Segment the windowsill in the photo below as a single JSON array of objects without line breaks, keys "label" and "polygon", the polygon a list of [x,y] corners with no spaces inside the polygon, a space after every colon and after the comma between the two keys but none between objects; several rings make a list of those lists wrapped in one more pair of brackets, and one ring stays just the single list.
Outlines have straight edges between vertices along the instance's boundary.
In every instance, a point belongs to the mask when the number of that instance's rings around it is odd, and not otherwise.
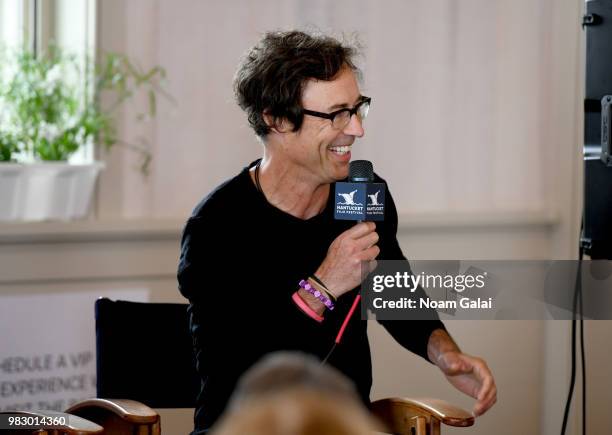
[{"label": "windowsill", "polygon": [[39,222],[0,222],[0,244],[13,244],[78,242],[82,243],[93,242],[99,242],[153,240],[177,240],[181,233],[185,221],[177,219],[141,219],[89,220],[63,222],[59,221]]},{"label": "windowsill", "polygon": [[489,230],[515,228],[538,227],[552,228],[561,222],[558,213],[543,211],[517,211],[507,212],[497,211],[495,212],[437,212],[416,214],[399,212],[398,231],[411,231],[437,229],[458,230],[472,230],[485,229]]},{"label": "windowsill", "polygon": [[[70,285],[81,283],[154,281],[173,282],[175,278],[181,232],[186,220],[178,219],[140,219],[91,220],[66,222],[0,223],[0,288],[4,285],[12,291],[22,291],[23,286]],[[422,233],[424,238],[429,238],[431,234],[444,233],[461,235],[485,232],[489,234],[517,230],[516,234],[549,233],[559,221],[554,215],[543,213],[524,213],[481,213],[459,214],[455,213],[401,214],[399,218],[399,233],[406,235]]]},{"label": "windowsill", "polygon": [[[162,240],[177,240],[187,219],[140,219],[90,220],[63,222],[46,222],[0,223],[0,244],[43,243],[117,241]],[[559,218],[556,214],[547,212],[496,212],[494,213],[431,213],[423,214],[403,213],[399,214],[399,231],[409,231],[435,229],[486,229],[521,227],[553,227],[559,223]]]}]

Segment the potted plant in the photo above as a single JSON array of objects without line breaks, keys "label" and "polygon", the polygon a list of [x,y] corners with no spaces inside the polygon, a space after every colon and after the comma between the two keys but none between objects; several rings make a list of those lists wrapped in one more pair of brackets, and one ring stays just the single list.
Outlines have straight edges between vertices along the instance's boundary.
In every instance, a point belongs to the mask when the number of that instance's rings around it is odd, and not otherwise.
[{"label": "potted plant", "polygon": [[[0,220],[21,220],[72,219],[85,217],[88,213],[96,179],[103,166],[101,162],[79,162],[76,153],[95,144],[109,148],[117,143],[140,153],[142,160],[141,170],[145,175],[151,157],[145,146],[127,143],[117,138],[114,115],[116,110],[139,91],[148,94],[148,112],[137,115],[139,119],[156,116],[156,96],[163,91],[160,84],[165,76],[164,70],[159,66],[144,71],[137,67],[124,55],[106,52],[97,63],[51,46],[47,53],[37,56],[26,50],[9,53],[4,51],[0,65],[0,205]],[[109,94],[107,107],[102,106],[100,96]]]}]

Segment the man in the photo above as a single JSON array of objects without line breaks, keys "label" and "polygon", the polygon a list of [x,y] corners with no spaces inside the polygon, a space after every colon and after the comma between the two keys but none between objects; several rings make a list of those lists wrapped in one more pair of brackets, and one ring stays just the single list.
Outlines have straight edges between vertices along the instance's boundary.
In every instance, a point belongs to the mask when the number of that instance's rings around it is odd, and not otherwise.
[{"label": "man", "polygon": [[[280,350],[298,350],[324,358],[328,353],[357,293],[361,280],[360,264],[364,261],[405,259],[397,241],[397,211],[388,190],[385,222],[356,224],[333,220],[333,183],[347,178],[352,144],[364,134],[362,122],[368,111],[371,99],[360,94],[357,78],[358,71],[354,63],[355,50],[332,38],[293,31],[269,33],[244,57],[234,80],[236,98],[263,146],[263,158],[252,163],[239,174],[214,190],[196,207],[184,230],[178,274],[180,290],[189,300],[197,368],[202,380],[195,417],[196,433],[202,433],[214,423],[223,410],[240,375],[265,354]],[[496,387],[490,371],[483,360],[462,353],[438,320],[416,322],[384,321],[380,322],[401,345],[438,366],[455,387],[477,399],[473,411],[479,416],[496,402]],[[368,404],[372,378],[367,323],[355,316],[349,322],[340,345],[333,352],[327,361],[353,381],[363,401]]]}]

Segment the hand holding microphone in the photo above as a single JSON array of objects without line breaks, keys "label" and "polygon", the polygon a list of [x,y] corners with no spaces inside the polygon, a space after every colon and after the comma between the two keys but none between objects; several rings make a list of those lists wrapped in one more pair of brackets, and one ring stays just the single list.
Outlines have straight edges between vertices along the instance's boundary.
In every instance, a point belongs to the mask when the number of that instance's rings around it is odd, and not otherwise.
[{"label": "hand holding microphone", "polygon": [[333,241],[328,250],[327,256],[315,274],[326,284],[335,297],[339,297],[359,285],[362,280],[362,262],[370,262],[370,271],[374,270],[376,266],[375,259],[381,251],[376,244],[380,238],[375,230],[377,226],[372,222],[361,222],[341,234]]},{"label": "hand holding microphone", "polygon": [[316,274],[337,297],[358,286],[363,280],[362,262],[369,262],[368,274],[376,268],[376,258],[381,251],[377,245],[379,239],[374,222],[363,222],[373,220],[381,221],[384,219],[385,187],[384,183],[374,183],[374,175],[372,163],[363,159],[350,162],[348,183],[336,183],[335,198],[335,218],[342,220],[352,220],[360,222],[355,226],[339,235],[330,246],[326,257]]},{"label": "hand holding microphone", "polygon": [[[364,264],[368,264],[368,273],[372,272],[377,266],[375,258],[379,255],[380,249],[377,245],[379,238],[374,222],[363,222],[372,220],[379,221],[384,220],[385,189],[384,183],[373,183],[374,175],[372,163],[364,160],[350,162],[348,183],[336,183],[334,219],[359,221],[354,227],[342,233],[333,241],[323,262],[316,272],[321,279],[327,283],[328,288],[337,298],[361,284],[365,274],[362,268]],[[358,292],[349,310],[335,339],[334,344],[321,364],[325,363],[340,342],[350,320],[358,305],[362,295]]]}]

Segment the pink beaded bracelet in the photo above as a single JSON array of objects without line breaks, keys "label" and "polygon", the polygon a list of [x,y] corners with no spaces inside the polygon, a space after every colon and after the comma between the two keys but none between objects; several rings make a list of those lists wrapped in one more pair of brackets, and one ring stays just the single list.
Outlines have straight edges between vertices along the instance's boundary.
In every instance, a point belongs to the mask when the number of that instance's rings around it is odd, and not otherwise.
[{"label": "pink beaded bracelet", "polygon": [[302,288],[314,296],[319,300],[330,310],[334,310],[334,303],[324,294],[320,291],[316,289],[309,283],[305,280],[301,280],[299,283],[300,287]]}]

